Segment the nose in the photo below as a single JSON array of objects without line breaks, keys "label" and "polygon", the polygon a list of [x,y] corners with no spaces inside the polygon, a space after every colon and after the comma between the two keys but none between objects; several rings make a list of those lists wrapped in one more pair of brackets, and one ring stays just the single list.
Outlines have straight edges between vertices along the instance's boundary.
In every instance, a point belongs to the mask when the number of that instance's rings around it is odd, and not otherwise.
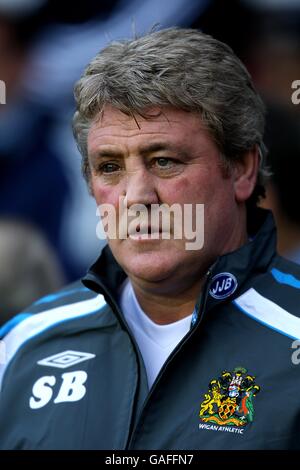
[{"label": "nose", "polygon": [[127,176],[126,192],[127,206],[129,207],[134,204],[143,204],[146,206],[159,203],[159,198],[156,189],[155,184],[155,180],[154,176],[149,173],[146,168],[140,168]]}]

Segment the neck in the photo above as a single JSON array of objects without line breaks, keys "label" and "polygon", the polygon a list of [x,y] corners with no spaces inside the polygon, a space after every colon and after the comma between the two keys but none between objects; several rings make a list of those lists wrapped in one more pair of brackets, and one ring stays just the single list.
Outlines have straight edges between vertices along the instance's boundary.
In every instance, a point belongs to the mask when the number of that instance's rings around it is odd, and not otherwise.
[{"label": "neck", "polygon": [[154,322],[161,325],[175,322],[189,315],[193,312],[195,305],[203,284],[203,276],[199,281],[199,279],[191,286],[179,290],[175,290],[169,293],[163,292],[154,292],[149,290],[143,289],[143,287],[133,281],[132,282],[133,288],[138,301],[142,309],[151,319]]}]

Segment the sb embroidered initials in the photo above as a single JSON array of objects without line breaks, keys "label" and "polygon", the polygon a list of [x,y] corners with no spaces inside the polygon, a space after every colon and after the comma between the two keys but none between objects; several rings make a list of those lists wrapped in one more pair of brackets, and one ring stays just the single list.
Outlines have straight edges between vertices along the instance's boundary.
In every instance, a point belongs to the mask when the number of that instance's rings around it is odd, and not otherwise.
[{"label": "sb embroidered initials", "polygon": [[[61,375],[62,383],[56,397],[53,401],[54,404],[65,402],[75,402],[80,400],[86,395],[86,388],[84,385],[87,379],[87,373],[84,371],[72,371]],[[38,409],[43,407],[50,402],[53,396],[53,388],[57,381],[55,376],[43,376],[36,381],[32,389],[32,396],[30,397],[29,404],[31,409]]]}]

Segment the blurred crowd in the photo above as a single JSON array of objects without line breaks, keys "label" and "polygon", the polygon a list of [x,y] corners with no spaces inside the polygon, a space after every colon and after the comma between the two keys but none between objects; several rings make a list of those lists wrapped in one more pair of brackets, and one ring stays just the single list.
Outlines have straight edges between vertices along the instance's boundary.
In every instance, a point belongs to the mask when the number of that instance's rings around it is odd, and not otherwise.
[{"label": "blurred crowd", "polygon": [[87,0],[73,3],[54,0],[0,0],[0,79],[6,86],[5,104],[0,105],[0,324],[42,296],[81,276],[100,253],[104,243],[96,237],[97,216],[95,204],[89,195],[80,171],[80,156],[72,137],[71,120],[74,111],[73,86],[90,59],[111,39],[119,39],[148,31],[154,26],[160,28],[176,25],[198,28],[229,44],[246,65],[267,104],[266,144],[269,150],[268,158],[272,176],[266,190],[266,198],[261,204],[272,209],[279,228],[278,245],[280,253],[300,263],[300,213],[297,206],[298,201],[300,142],[300,106],[292,103],[292,83],[300,78],[300,0],[108,0]]}]

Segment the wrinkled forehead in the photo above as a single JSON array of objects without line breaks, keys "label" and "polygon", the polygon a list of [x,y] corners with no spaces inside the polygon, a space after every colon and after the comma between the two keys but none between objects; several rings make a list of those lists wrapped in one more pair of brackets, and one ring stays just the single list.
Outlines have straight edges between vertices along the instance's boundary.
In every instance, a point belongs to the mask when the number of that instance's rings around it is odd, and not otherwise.
[{"label": "wrinkled forehead", "polygon": [[182,110],[170,106],[149,108],[140,113],[127,114],[110,105],[106,105],[101,113],[96,116],[90,128],[88,136],[88,143],[89,153],[95,145],[107,143],[112,139],[127,139],[139,137],[152,138],[163,138],[174,141],[188,142],[192,135],[198,134],[203,134],[203,138],[210,139],[210,134],[203,123],[199,113]]},{"label": "wrinkled forehead", "polygon": [[188,119],[193,119],[199,125],[202,121],[201,114],[194,111],[183,110],[170,105],[160,106],[152,106],[140,110],[124,111],[110,104],[106,104],[100,112],[95,117],[93,121],[93,125],[100,125],[104,126],[113,121],[124,126],[135,124],[135,126],[140,127],[144,124],[154,122],[177,122],[179,123],[184,122]]}]

